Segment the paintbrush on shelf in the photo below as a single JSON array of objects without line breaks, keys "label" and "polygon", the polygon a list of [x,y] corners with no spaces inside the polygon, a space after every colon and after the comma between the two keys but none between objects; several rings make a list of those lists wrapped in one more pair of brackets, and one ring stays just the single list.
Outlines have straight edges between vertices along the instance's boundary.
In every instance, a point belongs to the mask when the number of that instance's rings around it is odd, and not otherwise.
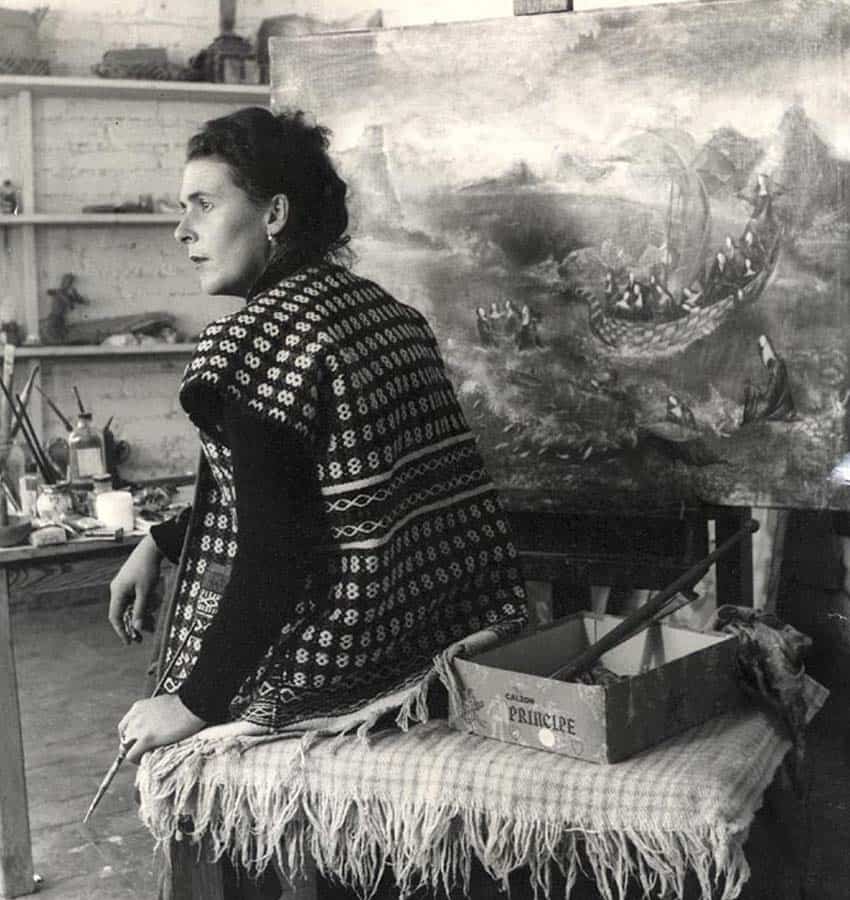
[{"label": "paintbrush on shelf", "polygon": [[16,408],[15,403],[8,389],[2,379],[0,379],[0,389],[13,416],[24,437],[35,462],[42,476],[47,483],[52,483],[56,480],[52,470],[34,434],[27,429],[21,411]]},{"label": "paintbrush on shelf", "polygon": [[[40,370],[40,364],[36,364],[30,372],[21,395],[25,407],[28,406],[29,401],[36,377]],[[12,427],[10,436],[13,440],[20,429],[20,420],[17,420]]]},{"label": "paintbrush on shelf", "polygon": [[21,428],[29,444],[41,472],[46,482],[51,484],[56,482],[58,475],[40,442],[25,406],[22,401],[20,395],[16,395],[18,407],[16,412],[21,423]]},{"label": "paintbrush on shelf", "polygon": [[50,397],[44,392],[40,386],[36,385],[36,388],[39,392],[51,410],[60,420],[68,432],[73,431],[73,426],[70,421],[62,412]]},{"label": "paintbrush on shelf", "polygon": [[79,391],[75,384],[73,387],[73,392],[76,398],[79,413],[83,415],[86,411],[84,404],[82,402]]}]

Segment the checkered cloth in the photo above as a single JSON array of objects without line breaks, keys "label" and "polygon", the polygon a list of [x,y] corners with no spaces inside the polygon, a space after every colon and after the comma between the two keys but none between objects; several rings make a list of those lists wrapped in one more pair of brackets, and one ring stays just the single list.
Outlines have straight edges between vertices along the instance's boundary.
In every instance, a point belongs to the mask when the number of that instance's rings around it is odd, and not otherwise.
[{"label": "checkered cloth", "polygon": [[305,755],[298,740],[192,740],[147,755],[139,771],[142,818],[160,843],[181,836],[208,840],[217,855],[227,854],[252,871],[262,870],[274,857],[283,874],[296,879],[309,853],[319,866],[368,894],[387,863],[393,866],[403,896],[423,882],[434,887],[465,879],[474,854],[496,879],[506,879],[512,870],[527,865],[533,882],[548,896],[550,862],[556,862],[566,871],[568,894],[581,868],[593,873],[606,900],[624,896],[629,879],[638,881],[649,896],[682,897],[687,872],[696,874],[704,898],[736,898],[750,873],[742,848],[763,793],[791,744],[782,726],[767,712],[748,707],[725,714],[617,765],[598,765],[451,730],[442,720],[372,736],[369,744],[353,736],[318,740]]}]

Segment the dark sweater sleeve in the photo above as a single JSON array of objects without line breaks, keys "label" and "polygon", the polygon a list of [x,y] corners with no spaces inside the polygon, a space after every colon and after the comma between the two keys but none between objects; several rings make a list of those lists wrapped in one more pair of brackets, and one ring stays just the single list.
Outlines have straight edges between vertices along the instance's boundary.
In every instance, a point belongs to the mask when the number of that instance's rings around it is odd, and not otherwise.
[{"label": "dark sweater sleeve", "polygon": [[227,400],[221,405],[224,436],[231,449],[235,481],[238,530],[238,548],[227,587],[221,597],[217,613],[207,628],[197,663],[178,693],[186,708],[208,723],[227,721],[229,704],[245,677],[251,674],[292,611],[293,599],[303,588],[314,536],[320,531],[321,498],[314,466],[305,443],[294,433],[256,419],[235,401]]},{"label": "dark sweater sleeve", "polygon": [[178,564],[191,512],[191,507],[187,507],[180,514],[151,527],[150,532],[152,538],[160,551],[171,563]]}]

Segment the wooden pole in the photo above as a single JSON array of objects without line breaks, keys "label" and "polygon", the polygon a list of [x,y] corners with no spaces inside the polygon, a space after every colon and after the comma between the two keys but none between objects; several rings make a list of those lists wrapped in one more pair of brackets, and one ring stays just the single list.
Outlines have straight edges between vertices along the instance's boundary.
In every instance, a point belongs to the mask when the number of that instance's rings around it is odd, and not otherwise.
[{"label": "wooden pole", "polygon": [[[12,445],[11,432],[11,425],[12,409],[9,400],[14,369],[15,347],[11,344],[4,344],[3,351],[2,381],[4,387],[3,396],[0,400],[0,477],[5,473],[6,465]],[[5,493],[0,489],[0,528],[9,525],[8,508]]]},{"label": "wooden pole", "polygon": [[9,573],[5,565],[0,567],[0,724],[0,817],[0,896],[10,898],[33,893],[34,889],[32,854],[16,670],[9,608],[10,604]]},{"label": "wooden pole", "polygon": [[636,610],[618,625],[564,666],[552,673],[549,677],[566,682],[590,668],[602,655],[636,634],[644,627],[649,624],[677,593],[690,589],[696,582],[706,574],[712,565],[740,542],[750,537],[759,527],[759,523],[750,519],[739,531],[730,537],[705,558]]}]

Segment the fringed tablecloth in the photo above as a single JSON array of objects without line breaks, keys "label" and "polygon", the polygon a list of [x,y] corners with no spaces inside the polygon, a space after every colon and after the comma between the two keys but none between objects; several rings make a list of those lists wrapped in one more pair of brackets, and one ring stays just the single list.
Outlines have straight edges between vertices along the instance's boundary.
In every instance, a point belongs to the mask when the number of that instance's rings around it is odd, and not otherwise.
[{"label": "fringed tablecloth", "polygon": [[442,720],[372,736],[368,743],[354,736],[316,741],[306,754],[298,740],[205,740],[200,737],[148,754],[138,773],[142,818],[159,842],[168,842],[188,830],[183,839],[204,839],[217,855],[228,854],[251,871],[261,870],[275,858],[283,875],[296,879],[310,855],[321,871],[329,871],[368,894],[387,864],[392,864],[403,894],[422,883],[436,886],[465,880],[473,854],[495,878],[506,879],[511,871],[525,865],[546,897],[551,860],[565,871],[568,894],[582,866],[595,877],[601,894],[608,900],[625,896],[627,882],[634,878],[649,895],[682,898],[687,872],[696,874],[704,898],[736,898],[750,872],[742,847],[763,794],[792,743],[770,715],[749,707],[727,713],[616,766],[598,765],[450,730]]}]

